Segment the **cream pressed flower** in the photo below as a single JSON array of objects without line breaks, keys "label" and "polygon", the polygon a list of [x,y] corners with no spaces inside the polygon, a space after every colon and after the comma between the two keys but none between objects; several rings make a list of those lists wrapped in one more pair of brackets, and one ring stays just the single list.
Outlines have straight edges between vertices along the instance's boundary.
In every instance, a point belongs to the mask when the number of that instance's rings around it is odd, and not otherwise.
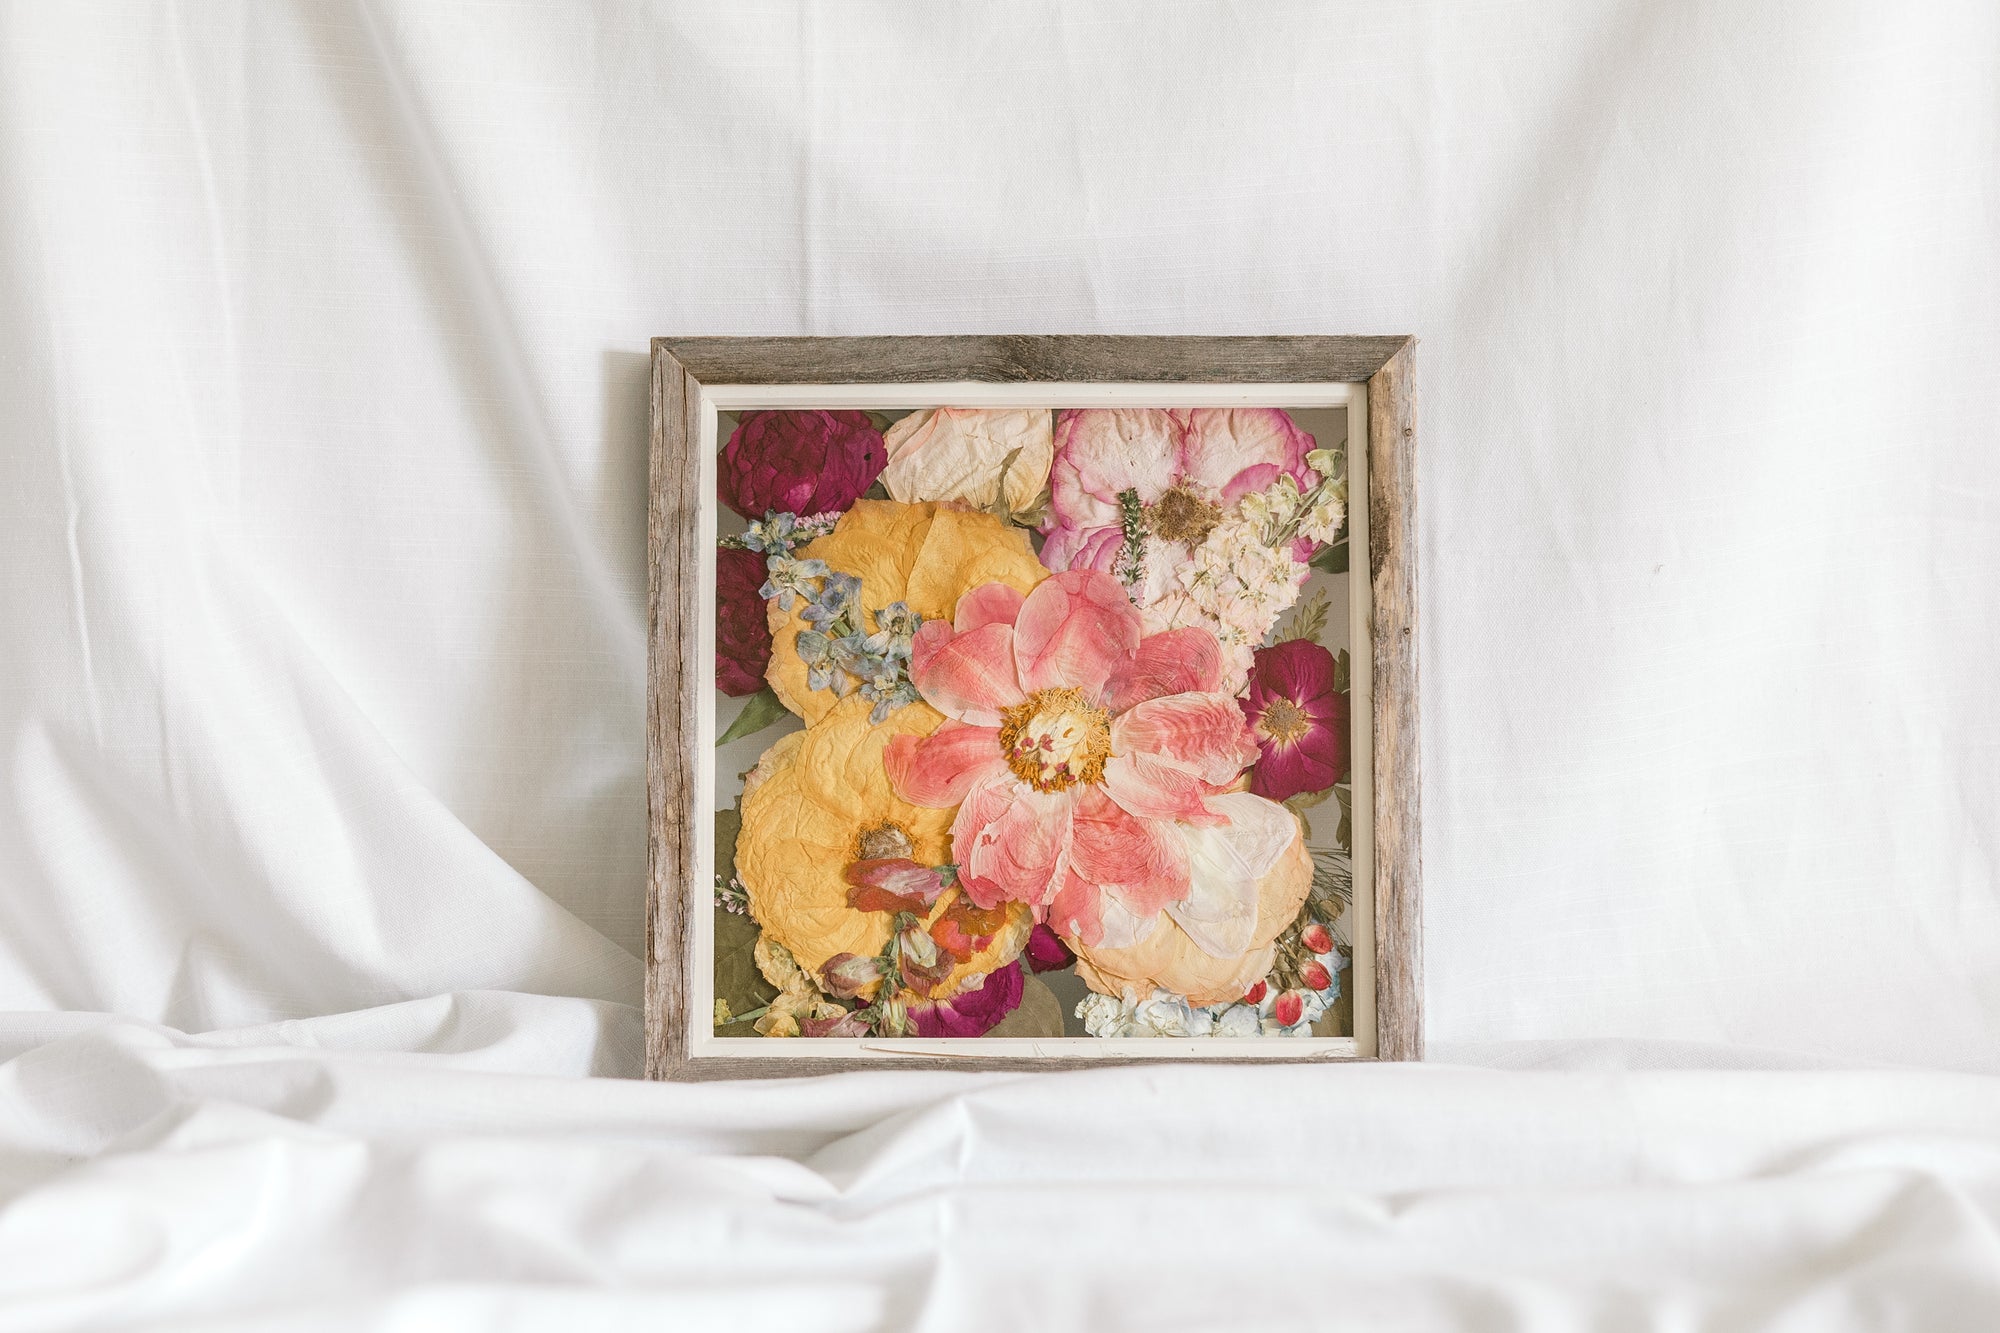
[{"label": "cream pressed flower", "polygon": [[894,423],[885,434],[889,460],[881,478],[893,499],[904,502],[957,501],[984,509],[1003,499],[1007,510],[1017,513],[1034,509],[1048,480],[1053,453],[1053,418],[1047,409],[976,409],[941,407],[911,414]]}]

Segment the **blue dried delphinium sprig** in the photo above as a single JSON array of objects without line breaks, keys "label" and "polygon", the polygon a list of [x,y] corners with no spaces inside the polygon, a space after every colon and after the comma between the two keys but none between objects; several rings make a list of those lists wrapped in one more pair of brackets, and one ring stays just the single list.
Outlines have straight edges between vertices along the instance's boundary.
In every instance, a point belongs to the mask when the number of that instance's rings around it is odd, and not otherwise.
[{"label": "blue dried delphinium sprig", "polygon": [[801,614],[806,621],[832,632],[834,627],[848,624],[860,590],[860,578],[840,571],[828,572],[825,562],[814,560],[807,563],[819,566],[820,583]]},{"label": "blue dried delphinium sprig", "polygon": [[812,600],[818,596],[821,581],[828,576],[829,568],[823,560],[813,559],[801,560],[785,555],[772,554],[766,557],[767,580],[758,591],[767,600],[776,600],[783,610],[790,612],[802,598],[808,603],[806,614],[810,618]]},{"label": "blue dried delphinium sprig", "polygon": [[720,544],[726,547],[736,547],[771,555],[790,556],[796,548],[830,532],[842,515],[836,512],[802,518],[790,513],[773,511],[766,514],[764,519],[750,522],[745,532],[735,536],[722,538]]},{"label": "blue dried delphinium sprig", "polygon": [[796,558],[795,550],[831,530],[836,514],[802,520],[786,513],[770,513],[729,543],[766,554],[767,579],[759,593],[788,612],[797,609],[808,626],[794,637],[794,648],[807,668],[808,689],[829,691],[842,698],[857,690],[874,703],[870,720],[878,724],[896,709],[920,698],[907,673],[912,641],[924,618],[899,600],[872,613],[873,631],[864,631],[859,603],[861,580],[855,575],[831,569],[824,560]]}]

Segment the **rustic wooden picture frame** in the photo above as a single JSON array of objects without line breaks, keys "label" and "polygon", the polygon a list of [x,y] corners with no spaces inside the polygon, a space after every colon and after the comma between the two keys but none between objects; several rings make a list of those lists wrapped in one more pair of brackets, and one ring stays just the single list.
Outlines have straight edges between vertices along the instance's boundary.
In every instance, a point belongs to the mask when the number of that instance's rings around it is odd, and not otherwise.
[{"label": "rustic wooden picture frame", "polygon": [[[1075,1068],[1173,1057],[884,1053],[882,1057],[702,1057],[691,1055],[691,978],[693,939],[697,842],[711,822],[698,797],[700,699],[710,690],[708,664],[695,659],[693,626],[703,614],[700,511],[716,502],[702,487],[701,403],[704,386],[947,384],[1143,384],[1294,385],[1366,383],[1366,471],[1372,677],[1372,715],[1354,721],[1372,728],[1374,1058],[1411,1061],[1422,1057],[1417,611],[1415,339],[1404,336],[1182,337],[948,336],[841,338],[658,338],[652,342],[652,420],[649,495],[648,736],[647,1078],[694,1079],[812,1075],[866,1068]],[[1351,1059],[1355,1056],[1274,1054],[1256,1059]]]}]

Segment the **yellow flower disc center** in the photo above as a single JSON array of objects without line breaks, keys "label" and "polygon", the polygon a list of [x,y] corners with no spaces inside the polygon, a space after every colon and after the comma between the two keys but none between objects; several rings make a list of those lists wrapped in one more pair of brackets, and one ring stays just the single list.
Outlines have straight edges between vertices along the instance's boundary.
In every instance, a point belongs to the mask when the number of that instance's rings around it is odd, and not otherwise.
[{"label": "yellow flower disc center", "polygon": [[1110,757],[1109,714],[1072,688],[1050,688],[1035,693],[1021,703],[1003,710],[998,739],[1009,767],[1022,780],[1041,792],[1059,791],[1079,783],[1101,782],[1105,761]]},{"label": "yellow flower disc center", "polygon": [[1200,545],[1222,518],[1221,508],[1181,484],[1164,493],[1152,508],[1150,525],[1154,533],[1165,540],[1184,543],[1191,548]]},{"label": "yellow flower disc center", "polygon": [[893,823],[885,822],[878,826],[863,830],[856,839],[857,860],[871,860],[909,858],[914,850],[914,845],[907,831]]},{"label": "yellow flower disc center", "polygon": [[1265,736],[1278,743],[1290,743],[1302,737],[1310,727],[1312,721],[1301,708],[1291,700],[1280,698],[1267,704],[1257,727]]}]

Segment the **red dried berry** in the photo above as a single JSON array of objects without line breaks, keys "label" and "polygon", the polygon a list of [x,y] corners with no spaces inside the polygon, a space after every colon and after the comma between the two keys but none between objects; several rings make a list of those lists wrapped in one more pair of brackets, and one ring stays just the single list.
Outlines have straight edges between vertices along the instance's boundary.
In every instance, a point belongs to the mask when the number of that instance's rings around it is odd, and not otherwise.
[{"label": "red dried berry", "polygon": [[1324,925],[1318,922],[1312,922],[1301,932],[1300,940],[1309,951],[1315,954],[1328,954],[1334,949],[1334,942],[1330,933]]},{"label": "red dried berry", "polygon": [[1301,970],[1302,979],[1312,990],[1321,991],[1328,990],[1332,983],[1331,974],[1322,964],[1315,960],[1307,963]]},{"label": "red dried berry", "polygon": [[1303,998],[1298,991],[1288,990],[1277,997],[1274,1003],[1273,1016],[1279,1025],[1289,1027],[1299,1022],[1303,1015]]}]

